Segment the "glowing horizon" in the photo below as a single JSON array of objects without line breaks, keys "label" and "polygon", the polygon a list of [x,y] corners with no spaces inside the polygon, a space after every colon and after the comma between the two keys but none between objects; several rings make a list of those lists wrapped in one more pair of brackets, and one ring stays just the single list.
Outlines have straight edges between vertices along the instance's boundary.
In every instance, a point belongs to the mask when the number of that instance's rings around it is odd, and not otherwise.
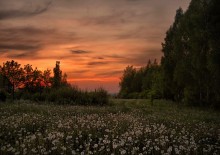
[{"label": "glowing horizon", "polygon": [[49,69],[53,69],[56,61],[61,61],[61,68],[63,72],[67,73],[69,82],[76,85],[84,89],[94,89],[98,87],[104,87],[110,92],[118,92],[118,83],[125,67],[131,65],[138,67],[146,65],[149,59],[155,59],[160,60],[162,55],[161,48],[161,43],[169,26],[172,24],[176,9],[181,6],[185,10],[189,4],[189,0],[147,0],[87,0],[83,1],[73,0],[40,0],[36,1],[32,0],[23,0],[19,1],[13,0],[1,0],[0,5],[0,64],[6,61],[13,59],[23,65],[29,64],[41,70]]}]

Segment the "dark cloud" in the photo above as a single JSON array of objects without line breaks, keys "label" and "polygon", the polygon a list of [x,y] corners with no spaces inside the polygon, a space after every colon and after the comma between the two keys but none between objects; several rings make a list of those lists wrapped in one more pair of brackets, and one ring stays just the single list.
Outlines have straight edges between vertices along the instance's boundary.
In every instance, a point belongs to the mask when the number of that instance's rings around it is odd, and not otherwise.
[{"label": "dark cloud", "polygon": [[97,73],[96,76],[109,77],[121,74],[123,71],[124,70],[114,70],[112,71],[105,72],[99,73]]},{"label": "dark cloud", "polygon": [[17,36],[20,35],[27,35],[28,38],[28,35],[35,35],[33,36],[44,34],[54,33],[55,30],[53,29],[45,29],[33,27],[29,27],[25,26],[26,27],[18,27],[2,28],[0,29],[0,33],[4,33],[4,35],[13,35],[13,34]]},{"label": "dark cloud", "polygon": [[106,62],[96,61],[94,62],[90,62],[86,65],[93,66],[102,65],[109,64],[109,62]]},{"label": "dark cloud", "polygon": [[44,38],[44,36],[48,35],[53,31],[51,30],[42,29],[31,27],[13,27],[9,28],[0,28],[0,50],[5,50],[9,52],[12,50],[28,52],[38,51],[44,48],[45,44],[42,38]]},{"label": "dark cloud", "polygon": [[[49,2],[44,5],[45,6],[39,7],[39,6],[35,8],[33,9],[35,10],[29,10],[29,8],[22,8],[14,10],[9,9],[5,10],[0,10],[0,20],[15,18],[24,17],[28,17],[33,16],[46,12],[51,4],[51,2]],[[4,8],[4,5],[3,6]],[[27,10],[24,10],[25,9]]]},{"label": "dark cloud", "polygon": [[122,59],[121,62],[122,63],[130,65],[139,66],[145,66],[150,58],[152,60],[157,59],[159,61],[162,55],[162,53],[160,49],[158,48],[153,48],[151,49],[144,49],[140,50],[137,52],[133,52],[133,53],[128,55],[126,59]]},{"label": "dark cloud", "polygon": [[126,59],[126,57],[121,55],[114,54],[112,55],[106,55],[103,57],[108,58],[121,59]]},{"label": "dark cloud", "polygon": [[115,39],[123,40],[128,39],[135,39],[148,40],[157,41],[161,38],[160,34],[154,33],[153,35],[149,32],[147,27],[145,26],[140,26],[132,30],[124,32],[118,33],[120,34],[115,35]]},{"label": "dark cloud", "polygon": [[73,54],[83,54],[92,53],[90,51],[80,50],[71,50],[69,51]]},{"label": "dark cloud", "polygon": [[85,69],[81,69],[83,70],[78,70],[71,72],[68,73],[72,74],[70,73],[76,74],[80,74],[89,72],[91,70]]},{"label": "dark cloud", "polygon": [[125,59],[126,57],[121,55],[111,54],[113,55],[108,54],[110,55],[100,55],[92,58],[95,59],[101,60],[108,59]]},{"label": "dark cloud", "polygon": [[2,51],[3,54],[8,58],[16,59],[31,60],[49,60],[47,59],[55,60],[53,59],[58,60],[65,60],[71,58],[68,56],[61,56],[57,55],[51,56],[38,55],[39,53],[39,51],[22,51],[22,52],[20,51],[18,52],[14,50],[12,51]]},{"label": "dark cloud", "polygon": [[142,0],[125,0],[128,1],[134,2],[139,1],[144,1]]},{"label": "dark cloud", "polygon": [[67,55],[59,55],[49,56],[46,54],[44,55],[40,54],[40,51],[51,45],[55,45],[58,43],[66,42],[66,40],[72,40],[74,37],[72,33],[71,32],[70,36],[63,34],[65,33],[59,32],[55,29],[42,28],[32,27],[31,26],[27,27],[28,26],[22,27],[7,27],[4,25],[0,27],[0,53],[2,53],[6,56],[11,57],[9,58],[30,59],[35,59],[33,60],[42,59],[60,59],[58,60],[67,59],[71,57]]},{"label": "dark cloud", "polygon": [[104,59],[104,57],[98,57],[95,59]]},{"label": "dark cloud", "polygon": [[36,44],[40,42],[41,42],[43,37],[52,34],[56,34],[56,31],[51,29],[47,29],[31,27],[12,27],[10,28],[0,28],[0,42],[3,43],[7,43],[9,42],[11,44],[25,43],[26,44]]},{"label": "dark cloud", "polygon": [[38,50],[42,48],[42,46],[40,45],[33,45],[19,44],[1,44],[0,42],[0,50],[26,50],[24,51],[28,50],[32,50],[30,51],[37,50]]},{"label": "dark cloud", "polygon": [[132,12],[126,11],[122,11],[118,12],[113,12],[109,14],[105,15],[90,17],[83,18],[78,21],[83,25],[89,26],[87,25],[94,26],[105,26],[109,27],[114,28],[113,26],[117,26],[125,24],[131,22],[131,21],[133,14]]},{"label": "dark cloud", "polygon": [[[33,27],[29,26],[19,27],[7,27],[6,29],[6,25],[4,25],[0,27],[0,49],[4,49],[9,50],[7,49],[18,50],[27,51],[27,52],[31,51],[35,51],[43,49],[45,47],[52,45],[60,44],[68,42],[73,42],[70,40],[79,40],[74,33],[66,34],[55,29],[52,29],[40,27]],[[76,50],[75,53],[77,53]],[[80,53],[80,51],[77,52]],[[83,53],[82,50],[81,53]]]},{"label": "dark cloud", "polygon": [[29,58],[33,59],[31,60],[36,59],[36,52],[29,52],[17,53],[11,52],[13,53],[8,53],[7,56],[8,58],[15,59],[28,59],[26,58],[30,59]]}]

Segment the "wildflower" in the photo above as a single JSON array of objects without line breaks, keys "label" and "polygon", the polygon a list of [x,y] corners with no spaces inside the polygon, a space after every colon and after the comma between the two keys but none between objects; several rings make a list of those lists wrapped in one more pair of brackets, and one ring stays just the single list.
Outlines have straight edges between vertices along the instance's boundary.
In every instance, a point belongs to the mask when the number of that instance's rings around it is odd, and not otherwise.
[{"label": "wildflower", "polygon": [[37,150],[34,148],[30,150],[34,153],[37,153]]},{"label": "wildflower", "polygon": [[6,150],[9,152],[13,150],[13,147],[10,147]]},{"label": "wildflower", "polygon": [[174,149],[176,154],[179,154],[181,152],[177,149],[179,148],[176,148]]},{"label": "wildflower", "polygon": [[7,148],[4,146],[0,148],[2,149],[1,150],[3,151]]},{"label": "wildflower", "polygon": [[115,149],[119,146],[117,144],[113,143],[113,149]]},{"label": "wildflower", "polygon": [[62,128],[63,126],[60,122],[58,125],[58,128]]},{"label": "wildflower", "polygon": [[67,140],[72,138],[72,136],[67,136],[66,139]]},{"label": "wildflower", "polygon": [[72,155],[76,155],[76,151],[74,150],[71,151]]},{"label": "wildflower", "polygon": [[19,150],[18,152],[15,152],[15,155],[19,155],[20,154]]},{"label": "wildflower", "polygon": [[172,146],[168,146],[170,147],[167,149],[168,154],[169,153],[173,152],[172,151]]},{"label": "wildflower", "polygon": [[34,136],[33,134],[31,137],[31,140],[35,140],[36,138],[35,134]]},{"label": "wildflower", "polygon": [[132,141],[132,137],[128,137],[128,141]]},{"label": "wildflower", "polygon": [[122,150],[120,151],[121,155],[122,155],[126,154],[126,150]]},{"label": "wildflower", "polygon": [[109,129],[105,129],[105,132],[110,132],[110,130]]},{"label": "wildflower", "polygon": [[66,151],[66,147],[62,146],[61,149],[64,151]]},{"label": "wildflower", "polygon": [[21,144],[21,147],[24,148],[26,146],[23,144]]}]

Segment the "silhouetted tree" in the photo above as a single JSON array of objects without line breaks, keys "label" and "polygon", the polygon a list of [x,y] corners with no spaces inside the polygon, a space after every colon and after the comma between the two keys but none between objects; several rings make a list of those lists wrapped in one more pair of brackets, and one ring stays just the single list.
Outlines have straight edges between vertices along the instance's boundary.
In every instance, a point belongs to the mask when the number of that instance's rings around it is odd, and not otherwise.
[{"label": "silhouetted tree", "polygon": [[51,70],[48,69],[44,71],[43,74],[43,78],[46,89],[47,88],[51,87],[52,79],[51,74]]},{"label": "silhouetted tree", "polygon": [[127,66],[125,70],[124,69],[123,77],[122,75],[121,80],[119,84],[120,88],[121,88],[119,93],[121,97],[124,97],[125,98],[129,96],[127,95],[133,92],[133,87],[135,83],[134,78],[136,73],[136,69],[132,66]]},{"label": "silhouetted tree", "polygon": [[14,98],[15,89],[20,88],[18,87],[22,86],[24,79],[24,71],[20,64],[19,64],[13,60],[12,61],[8,61],[5,63],[3,63],[3,66],[1,68],[1,72],[3,76],[7,77],[7,78],[10,82],[12,85],[12,90],[13,100]]},{"label": "silhouetted tree", "polygon": [[24,83],[24,89],[25,89],[30,92],[34,89],[32,88],[33,86],[33,70],[32,65],[28,64],[24,66],[24,76],[25,74]]},{"label": "silhouetted tree", "polygon": [[54,69],[53,70],[54,75],[53,80],[53,87],[56,87],[54,88],[59,87],[61,86],[62,78],[62,72],[60,68],[60,61],[56,61],[56,65]]}]

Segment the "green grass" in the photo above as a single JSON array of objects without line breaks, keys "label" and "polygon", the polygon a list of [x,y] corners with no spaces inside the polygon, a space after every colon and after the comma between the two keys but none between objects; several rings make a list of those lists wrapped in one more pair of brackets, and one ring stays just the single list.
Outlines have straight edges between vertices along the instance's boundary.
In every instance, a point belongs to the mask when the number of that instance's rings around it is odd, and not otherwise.
[{"label": "green grass", "polygon": [[146,154],[214,154],[220,154],[220,112],[210,109],[205,109],[178,105],[169,101],[159,100],[155,100],[152,106],[149,100],[139,100],[111,99],[109,106],[81,106],[55,105],[51,103],[46,103],[38,104],[25,101],[21,101],[13,103],[0,103],[0,154],[92,154],[137,154],[141,153]]},{"label": "green grass", "polygon": [[155,100],[152,106],[150,100],[142,99],[144,100],[138,99],[118,99],[112,101],[113,107],[124,112],[129,112],[134,113],[132,112],[138,111],[137,115],[143,115],[146,117],[155,117],[159,120],[169,121],[176,120],[183,122],[181,123],[194,122],[203,122],[216,124],[220,124],[220,112],[213,109],[207,109],[195,107],[190,107],[183,105],[178,105],[175,103],[170,101],[162,100]]}]

